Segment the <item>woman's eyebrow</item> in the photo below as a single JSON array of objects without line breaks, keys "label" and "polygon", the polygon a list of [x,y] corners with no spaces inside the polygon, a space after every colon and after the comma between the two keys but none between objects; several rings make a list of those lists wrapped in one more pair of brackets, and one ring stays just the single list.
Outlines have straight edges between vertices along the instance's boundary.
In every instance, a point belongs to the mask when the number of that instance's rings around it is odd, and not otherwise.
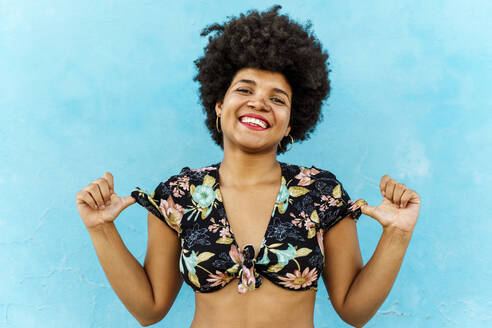
[{"label": "woman's eyebrow", "polygon": [[[238,81],[234,84],[242,83],[241,82],[250,84],[255,85],[256,85],[256,82],[252,80],[244,79],[242,79]],[[272,89],[276,92],[282,93],[282,94],[286,95],[289,100],[290,100],[288,93],[283,90],[278,88],[276,88]]]}]

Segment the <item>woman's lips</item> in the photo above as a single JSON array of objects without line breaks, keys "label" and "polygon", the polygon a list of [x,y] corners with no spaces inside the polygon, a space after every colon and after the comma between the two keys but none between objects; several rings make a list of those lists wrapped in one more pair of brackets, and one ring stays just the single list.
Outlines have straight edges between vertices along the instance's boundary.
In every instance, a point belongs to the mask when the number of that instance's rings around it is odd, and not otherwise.
[{"label": "woman's lips", "polygon": [[258,131],[262,131],[268,129],[266,128],[261,127],[259,126],[255,126],[244,122],[238,121],[242,124],[248,128],[251,129]]},{"label": "woman's lips", "polygon": [[255,114],[246,114],[239,117],[239,121],[240,120],[244,117],[250,117],[258,119],[264,122],[267,126],[267,128],[270,127],[270,124],[263,116]]}]

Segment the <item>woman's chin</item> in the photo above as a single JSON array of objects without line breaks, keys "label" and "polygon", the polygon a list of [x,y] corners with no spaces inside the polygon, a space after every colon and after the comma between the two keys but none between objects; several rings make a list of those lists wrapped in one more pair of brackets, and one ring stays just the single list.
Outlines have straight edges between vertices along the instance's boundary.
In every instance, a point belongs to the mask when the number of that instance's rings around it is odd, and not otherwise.
[{"label": "woman's chin", "polygon": [[264,152],[275,151],[274,146],[276,146],[271,144],[267,144],[264,137],[248,133],[242,133],[238,135],[236,134],[234,139],[230,140],[230,145],[234,148],[238,148],[246,152],[251,153]]},{"label": "woman's chin", "polygon": [[266,152],[273,151],[272,146],[264,143],[265,142],[256,142],[248,141],[250,142],[245,142],[237,144],[238,148],[242,149],[244,152],[251,153]]}]

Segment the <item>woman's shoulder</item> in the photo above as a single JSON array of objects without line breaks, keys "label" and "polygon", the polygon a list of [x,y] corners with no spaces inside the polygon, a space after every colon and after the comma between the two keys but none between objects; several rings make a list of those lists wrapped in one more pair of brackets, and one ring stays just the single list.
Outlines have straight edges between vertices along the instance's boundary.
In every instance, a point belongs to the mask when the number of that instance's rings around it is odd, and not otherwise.
[{"label": "woman's shoulder", "polygon": [[321,168],[312,164],[296,163],[298,164],[281,162],[281,164],[285,167],[285,171],[290,174],[294,177],[301,180],[303,179],[306,180],[307,178],[315,180],[320,179],[336,179],[336,175],[329,170]]},{"label": "woman's shoulder", "polygon": [[191,168],[188,166],[183,167],[181,170],[180,174],[184,174],[197,173],[205,172],[208,173],[212,171],[216,171],[218,169],[219,163],[214,163],[216,164],[210,164],[202,167],[196,168]]},{"label": "woman's shoulder", "polygon": [[191,166],[183,166],[179,173],[170,177],[170,179],[179,180],[185,179],[194,182],[203,180],[206,175],[215,176],[219,165],[218,163],[216,164],[211,164],[200,167],[194,168],[189,167]]},{"label": "woman's shoulder", "polygon": [[[296,180],[299,185],[311,184],[318,180],[329,180],[336,181],[336,177],[334,173],[328,169],[322,168],[316,165],[303,163],[291,163],[279,161],[282,167],[283,176],[288,180]],[[170,177],[170,180],[181,180],[185,179],[190,181],[191,183],[196,184],[204,180],[207,175],[215,179],[218,175],[219,162],[193,168],[186,166],[182,167],[179,173]]]}]

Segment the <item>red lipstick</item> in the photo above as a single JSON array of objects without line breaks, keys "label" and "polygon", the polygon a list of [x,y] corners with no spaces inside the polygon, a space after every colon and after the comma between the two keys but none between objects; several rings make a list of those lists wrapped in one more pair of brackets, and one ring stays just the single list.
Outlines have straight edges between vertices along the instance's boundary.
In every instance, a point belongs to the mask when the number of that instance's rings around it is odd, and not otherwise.
[{"label": "red lipstick", "polygon": [[267,128],[270,127],[270,124],[268,120],[262,116],[261,115],[249,113],[250,114],[245,114],[240,116],[239,119],[240,119],[245,116],[254,118],[259,119],[265,122],[267,126]]}]

